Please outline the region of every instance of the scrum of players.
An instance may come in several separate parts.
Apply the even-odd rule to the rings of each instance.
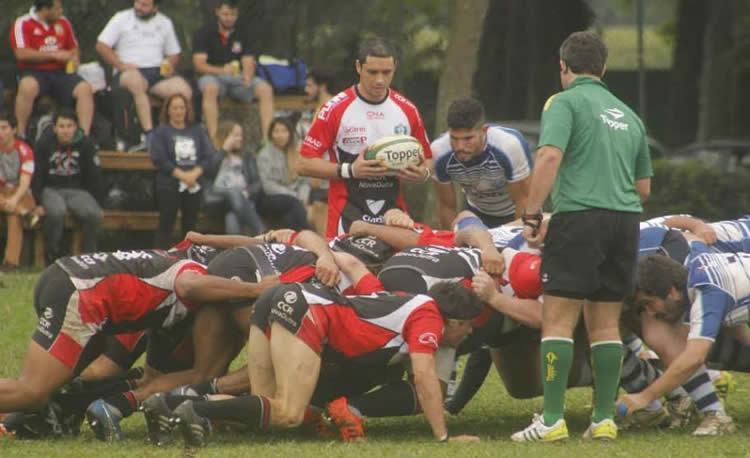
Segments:
[[[350,442],[366,440],[366,418],[423,414],[435,441],[476,441],[470,431],[448,432],[445,415],[457,414],[479,389],[493,363],[510,397],[525,399],[542,395],[539,361],[539,332],[542,316],[541,249],[525,242],[520,221],[489,229],[471,212],[459,212],[451,231],[439,231],[413,221],[406,213],[394,208],[386,213],[384,225],[355,221],[348,232],[328,242],[311,231],[274,230],[256,238],[192,233],[173,249],[98,253],[60,258],[40,275],[33,295],[38,322],[18,379],[0,379],[0,412],[7,412],[0,426],[2,433],[29,439],[77,435],[85,420],[100,441],[121,441],[123,418],[143,414],[150,443],[161,445],[182,439],[188,446],[205,446],[226,424],[256,432],[301,427],[317,436]],[[750,219],[709,223],[682,214],[642,222],[636,292],[623,314],[622,329],[626,349],[622,369],[621,428],[668,428],[697,423],[694,435],[719,435],[736,429],[722,404],[733,387],[730,371],[749,371]],[[588,346],[578,338],[569,386],[592,385]],[[246,347],[247,366],[232,371],[229,364]],[[456,380],[456,357],[471,354],[460,380]],[[144,367],[134,365],[145,354]]]

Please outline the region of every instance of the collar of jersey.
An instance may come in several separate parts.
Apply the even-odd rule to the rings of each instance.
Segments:
[[[390,94],[390,89],[388,89],[386,94],[384,98],[382,100],[378,101],[371,101],[367,99],[359,92],[358,88],[358,84],[355,84],[354,87],[355,92],[357,95],[357,97],[366,103],[370,105],[379,105],[383,103],[389,98]]]
[[[606,84],[602,81],[593,77],[587,76],[578,76],[571,84],[567,89],[571,89],[577,86],[588,84],[592,84],[599,85],[607,89]]]

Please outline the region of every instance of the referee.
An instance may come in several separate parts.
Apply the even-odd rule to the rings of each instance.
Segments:
[[[573,357],[573,333],[582,309],[591,347],[595,396],[591,424],[583,436],[590,439],[616,439],[617,428],[613,420],[614,404],[618,388],[623,351],[619,330],[619,318],[624,297],[632,292],[637,257],[641,203],[650,193],[651,165],[644,124],[632,110],[612,94],[601,80],[606,68],[607,48],[598,36],[591,32],[575,32],[564,41],[560,49],[560,77],[563,91],[549,98],[543,108],[540,140],[526,210],[523,215],[524,235],[529,242],[545,242],[541,269],[544,292],[541,356],[544,393],[543,415],[536,415],[530,426],[512,436],[513,441],[558,441],[569,437],[564,415],[565,391]],[[553,215],[546,230],[542,225],[542,205],[551,192]]]

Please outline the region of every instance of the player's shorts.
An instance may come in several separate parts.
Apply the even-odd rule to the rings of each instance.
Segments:
[[[394,266],[381,271],[378,276],[379,279],[387,291],[397,291],[415,294],[426,294],[428,290],[428,286],[422,275],[416,270],[410,268]]]
[[[516,218],[514,213],[507,215],[492,215],[485,213],[473,206],[468,203],[468,201],[465,201],[465,209],[470,211],[476,215],[487,227],[492,228],[497,227],[510,222],[514,221]]]
[[[148,341],[146,351],[146,362],[149,367],[161,373],[170,373],[192,369],[194,364],[193,327],[195,319],[195,314],[190,314],[189,317],[168,328],[152,329],[148,331]]]
[[[104,336],[98,334],[98,323],[84,323],[80,315],[78,304],[78,292],[68,276],[58,265],[52,263],[39,277],[34,293],[34,306],[39,316],[38,325],[32,337],[34,341],[66,366],[78,372],[84,368],[103,351]]]
[[[140,356],[146,351],[148,339],[147,331],[136,331],[130,333],[120,334],[104,337],[105,342],[102,355],[108,358],[124,370],[126,370],[133,366]]]
[[[261,329],[269,337],[272,324],[277,323],[301,340],[317,353],[321,353],[325,337],[324,333],[307,314],[309,305],[299,285],[295,284],[281,284],[264,292],[256,301],[251,320],[251,324]]]
[[[39,97],[46,96],[52,97],[61,104],[67,106],[72,106],[74,102],[73,92],[79,83],[85,81],[76,73],[69,74],[64,71],[59,70],[55,71],[25,70],[20,74],[20,79],[28,76],[34,78],[37,82],[39,86]]]
[[[207,266],[207,271],[209,275],[213,275],[232,280],[255,283],[258,281],[258,270],[255,262],[251,256],[243,250],[232,249],[234,250],[227,250],[217,255]],[[252,305],[255,301],[251,299],[236,299],[227,301],[221,305],[234,308],[238,308]]]
[[[617,302],[633,292],[639,242],[639,213],[621,212],[602,209],[592,209],[581,211],[559,213],[552,216],[545,239],[545,244],[542,256],[542,281],[545,294],[566,298],[596,301]]]
[[[256,75],[251,81],[251,83],[248,87],[243,84],[243,80],[241,76],[227,75],[203,75],[198,78],[198,85],[202,93],[207,86],[212,85],[219,87],[219,96],[222,97],[229,95],[232,99],[247,103],[251,103],[254,99],[257,86],[266,81]]]

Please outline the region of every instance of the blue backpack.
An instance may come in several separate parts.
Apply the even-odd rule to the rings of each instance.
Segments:
[[[307,74],[307,68],[304,62],[299,59],[294,59],[288,60],[275,58],[270,56],[263,55],[259,57],[256,72],[258,76],[269,82],[277,94],[283,93],[286,94],[304,93],[305,82]]]

